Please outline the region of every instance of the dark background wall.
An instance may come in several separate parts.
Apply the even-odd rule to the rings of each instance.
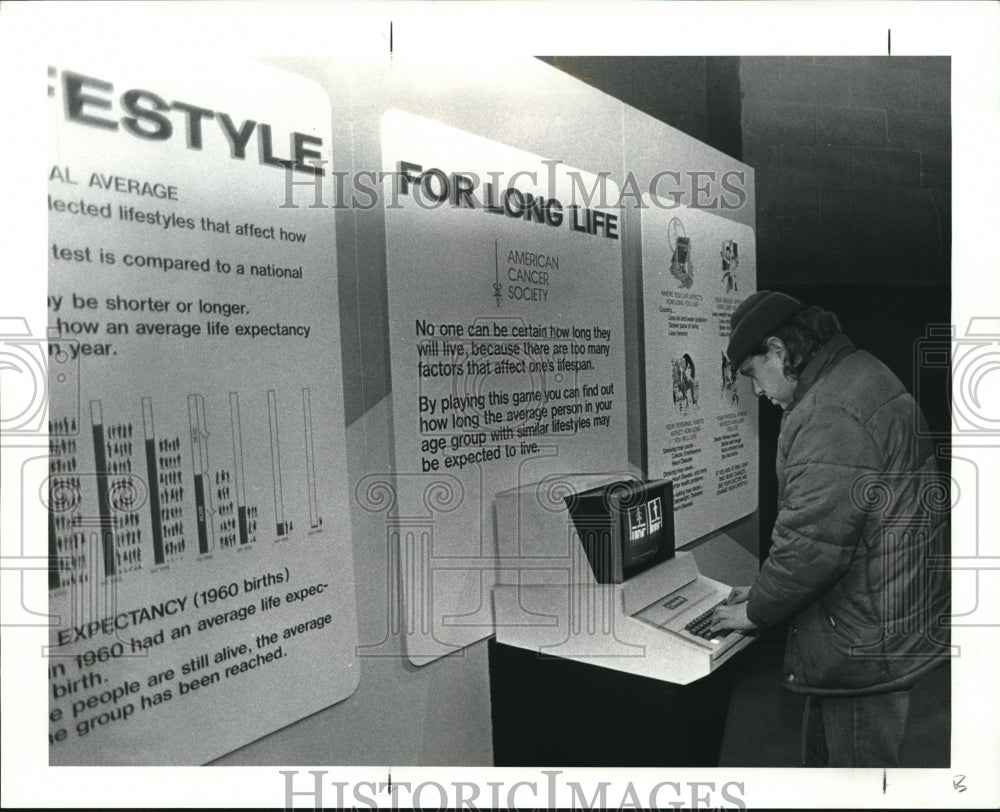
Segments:
[[[741,59],[743,159],[757,170],[759,273],[766,284],[808,284],[947,286],[950,274],[950,60],[945,57],[774,57]]]
[[[541,57],[545,61],[755,168],[758,288],[782,289],[806,302],[833,309],[856,344],[881,358],[918,397],[930,426],[945,444],[951,421],[946,371],[917,368],[917,343],[934,327],[950,324],[951,180],[950,59],[946,57]],[[776,512],[776,488],[773,465],[780,412],[763,402],[760,415],[760,554],[765,557]]]
[[[557,56],[539,58],[641,111],[742,161],[742,142],[740,128],[740,59],[736,57],[625,57]]]
[[[743,160],[755,167],[758,208],[758,288],[779,288],[807,302],[835,311],[854,342],[882,359],[913,392],[923,371],[917,368],[916,342],[933,326],[950,322],[951,180],[950,60],[944,57],[774,57],[740,59]],[[773,468],[780,412],[764,402],[761,406],[760,507],[761,557],[769,550],[769,532],[776,516],[776,484]],[[934,430],[946,435],[950,427],[947,389],[939,375],[935,387],[919,386],[922,408]]]
[[[540,58],[636,108],[756,168],[759,284],[949,286],[951,227],[950,57],[571,57]]]

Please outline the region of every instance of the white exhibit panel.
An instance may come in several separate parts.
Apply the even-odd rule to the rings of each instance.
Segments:
[[[677,547],[683,546],[754,511],[757,504],[757,405],[748,379],[741,377],[726,359],[730,315],[756,288],[754,230],[705,209],[653,206],[647,197],[641,216],[642,242],[646,425],[646,451],[650,478],[671,478],[674,483],[674,516]]]
[[[198,765],[346,698],[357,688],[357,630],[349,523],[333,217],[328,210],[284,207],[286,181],[312,183],[317,159],[331,169],[330,104],[324,91],[309,80],[249,62],[201,63],[187,58],[167,67],[87,58],[52,65],[49,70],[49,320],[52,381],[75,385],[54,387],[49,416],[50,449],[24,499],[40,498],[49,509],[51,631],[49,652],[50,761],[59,765]]]
[[[496,576],[492,499],[496,493],[556,472],[621,471],[626,460],[621,224],[617,187],[607,181],[607,198],[583,202],[580,188],[593,189],[598,177],[549,159],[398,110],[389,110],[382,120],[385,215],[395,460],[395,530],[402,577],[406,649],[409,660],[420,665],[493,634],[491,592]]]

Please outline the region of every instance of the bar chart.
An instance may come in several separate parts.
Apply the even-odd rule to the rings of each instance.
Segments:
[[[274,514],[264,526],[274,528],[271,542],[286,539],[294,530],[298,514],[310,533],[322,532],[316,441],[314,437],[312,388],[301,388],[301,427],[296,408],[281,414],[279,392],[268,389],[263,398],[233,391],[217,396],[192,392],[172,400],[142,396],[136,402],[110,406],[98,399],[89,401],[89,426],[77,427],[75,417],[54,418],[49,422],[48,513],[49,591],[71,589],[92,579],[118,579],[140,571],[158,572],[184,561],[199,561],[232,551],[250,551],[272,534],[261,531],[260,494],[272,491]],[[254,440],[247,446],[247,430]],[[291,498],[285,487],[296,489]],[[295,433],[286,441],[285,430]],[[247,470],[256,474],[248,481]]]
[[[319,529],[322,525],[322,519],[319,514],[318,506],[316,480],[311,403],[311,390],[305,387],[302,391],[303,405],[303,419],[305,434],[306,471],[309,502],[310,522],[311,529]]]
[[[257,506],[247,504],[246,489],[245,463],[238,393],[230,393],[230,415],[234,464],[233,470],[239,537],[240,546],[256,541],[257,521]]]
[[[77,428],[76,419],[65,418],[49,422],[48,547],[50,560],[48,584],[50,590],[85,583],[89,580],[86,537],[82,529],[80,506],[81,479],[79,473]]]
[[[276,521],[276,532],[279,537],[285,536],[292,530],[292,523],[285,521],[281,471],[281,459],[278,426],[278,417],[277,400],[275,390],[268,390],[267,394],[273,482],[274,502]]]

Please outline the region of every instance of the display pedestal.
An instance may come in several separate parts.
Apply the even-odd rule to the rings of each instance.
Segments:
[[[502,644],[491,638],[488,648],[495,767],[599,767],[649,766],[670,767],[714,767],[718,765],[734,670],[733,662],[726,662],[701,680],[681,685]]]

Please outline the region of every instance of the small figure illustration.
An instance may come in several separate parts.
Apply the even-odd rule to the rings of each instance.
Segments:
[[[722,242],[722,251],[721,249],[723,282],[727,293],[738,291],[738,285],[736,275],[736,271],[739,265],[738,250],[738,244],[732,240],[727,240]]]
[[[670,274],[680,282],[681,287],[686,288],[692,287],[694,281],[693,276],[693,264],[691,260],[691,243],[680,220],[675,217],[670,221],[667,231],[668,243],[672,253],[670,265]]]
[[[737,372],[733,367],[725,353],[721,353],[722,360],[721,391],[720,395],[723,401],[728,394],[733,405],[738,405],[739,399],[737,384]]]
[[[698,400],[698,383],[695,379],[695,367],[692,357],[686,353],[681,358],[673,359],[672,364],[673,386],[673,401],[679,412],[683,415],[692,405],[697,406]]]

